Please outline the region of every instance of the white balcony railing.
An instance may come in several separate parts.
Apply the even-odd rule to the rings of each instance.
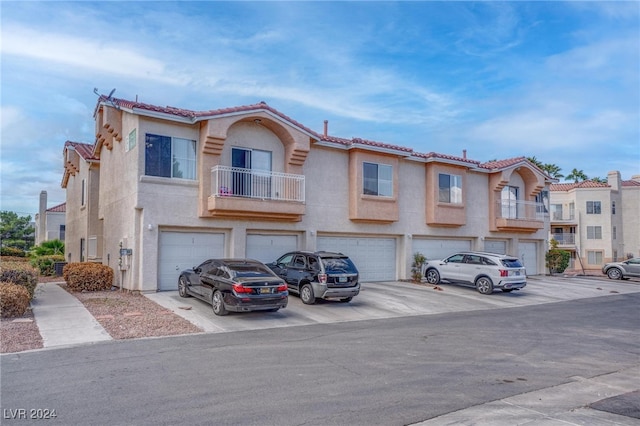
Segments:
[[[554,233],[551,237],[557,241],[559,245],[575,245],[575,234],[573,233]]]
[[[543,221],[549,214],[544,204],[532,201],[514,200],[498,200],[496,203],[496,217],[499,218],[525,220]]]
[[[305,177],[301,175],[274,172],[230,167],[226,166],[216,166],[211,169],[212,181],[212,195],[218,197],[237,197],[279,201],[305,202]]]

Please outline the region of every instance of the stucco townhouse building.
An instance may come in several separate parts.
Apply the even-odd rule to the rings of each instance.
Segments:
[[[612,171],[607,174],[607,183],[588,181],[572,183],[555,183],[550,186],[550,203],[551,237],[558,242],[558,247],[571,253],[570,269],[578,273],[600,273],[603,263],[623,260],[629,257],[640,257],[640,175],[635,175],[629,180],[622,180],[620,172]]]
[[[320,134],[264,103],[206,111],[193,111],[101,96],[95,109],[96,139],[92,144],[67,141],[64,146],[64,172],[62,184],[67,193],[66,257],[69,262],[92,261],[110,265],[116,272],[116,284],[128,289],[145,292],[177,289],[178,272],[213,257],[249,257],[268,263],[290,249],[339,251],[349,255],[360,269],[362,281],[383,281],[409,278],[413,253],[420,252],[430,259],[441,258],[457,250],[473,249],[514,254],[523,259],[529,275],[544,273],[544,258],[550,231],[548,189],[553,180],[524,157],[482,163],[465,157],[432,152],[419,154],[410,148],[356,138],[348,139],[330,136],[326,120]]]
[[[39,245],[46,241],[58,239],[64,242],[66,230],[66,203],[62,203],[49,208],[47,202],[48,196],[47,192],[43,190],[40,194],[39,199],[39,211],[34,215],[35,233],[35,244]]]

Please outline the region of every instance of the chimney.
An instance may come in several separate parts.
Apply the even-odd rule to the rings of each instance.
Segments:
[[[621,175],[619,171],[609,171],[607,177],[607,182],[611,189],[616,191],[620,189],[621,185]]]
[[[467,150],[465,149],[463,149],[463,158],[466,159],[467,159]]]
[[[328,120],[324,120],[324,136],[327,137],[328,135]]]
[[[46,220],[47,198],[47,192],[43,190],[40,194],[39,203],[39,214],[37,226],[36,244],[38,245],[46,240]]]

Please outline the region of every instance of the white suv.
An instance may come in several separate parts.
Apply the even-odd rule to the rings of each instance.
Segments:
[[[509,292],[513,290],[518,290],[526,286],[526,270],[517,257],[493,253],[477,252],[458,252],[442,260],[428,260],[423,267],[423,275],[428,283],[436,285],[442,280],[454,283],[474,286],[481,294],[491,294],[494,289],[500,289],[504,292]]]

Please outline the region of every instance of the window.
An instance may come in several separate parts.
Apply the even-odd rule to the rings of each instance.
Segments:
[[[612,201],[611,209],[612,215],[615,215],[616,213],[616,205],[615,201]]]
[[[459,175],[439,174],[439,201],[447,203],[461,204],[462,202],[461,176]]]
[[[84,179],[82,179],[81,184],[81,206],[85,206],[86,204],[86,180]]]
[[[232,148],[232,167],[234,168],[232,182],[232,191],[235,196],[247,196],[261,198],[271,198],[271,181],[272,159],[272,153],[269,151],[256,150],[240,148]]]
[[[137,131],[138,130],[134,129],[129,133],[128,138],[126,150],[127,152],[131,150],[136,146],[137,138]]]
[[[587,251],[587,260],[588,264],[595,265],[602,265],[603,261],[602,252],[598,251]]]
[[[502,191],[502,217],[510,219],[518,219],[518,196],[519,188],[514,186],[505,186]]]
[[[612,229],[612,238],[613,240],[617,239],[617,230],[616,226],[613,226]]]
[[[390,197],[393,195],[392,166],[387,165],[363,162],[363,194],[368,195],[385,196]]]
[[[543,190],[538,194],[537,194],[535,198],[536,206],[536,213],[540,213],[545,214],[549,212],[549,191],[547,190]]]
[[[66,240],[65,239],[66,226],[64,225],[60,225],[59,228],[59,239],[62,241]]]
[[[145,174],[149,176],[153,176],[188,179],[195,180],[196,176],[196,141],[192,140],[147,134],[145,138]]]
[[[587,239],[602,239],[602,230],[601,226],[587,226]]]
[[[549,207],[551,207],[552,220],[563,220],[563,205],[561,204],[553,204]]]
[[[587,214],[601,214],[601,202],[599,201],[588,201],[586,202]]]

